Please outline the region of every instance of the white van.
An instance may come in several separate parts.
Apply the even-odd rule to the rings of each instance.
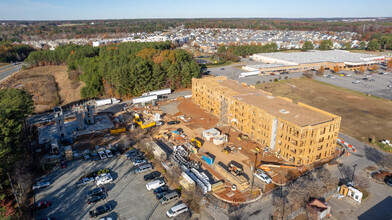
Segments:
[[[113,155],[111,151],[107,149],[106,151],[105,149],[105,152],[108,158],[114,157],[113,156]]]
[[[146,184],[147,191],[148,189],[149,191],[152,190],[156,189],[166,184],[165,183],[163,180],[155,180],[153,181],[152,181]]]
[[[152,165],[150,164],[144,164],[140,166],[136,169],[135,170],[135,174],[143,173],[149,171],[153,169]]]
[[[99,151],[98,154],[102,160],[106,159],[107,157],[107,155],[103,152],[105,151]]]
[[[177,216],[180,215],[180,214],[188,211],[188,207],[183,203],[180,203],[182,204],[176,205],[174,206],[167,211],[166,214],[169,218],[172,218]]]

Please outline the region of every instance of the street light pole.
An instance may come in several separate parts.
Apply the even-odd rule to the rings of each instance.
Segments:
[[[358,164],[354,164],[353,166],[354,170],[353,168],[352,182],[351,180],[352,184],[353,185],[354,185],[353,178],[354,180],[355,169],[357,165]]]
[[[259,148],[256,148],[255,157],[255,161],[253,165],[253,169],[251,169],[252,174],[251,185],[251,193],[253,193],[254,177],[254,173],[256,169],[257,163],[257,157],[259,152],[260,152]]]

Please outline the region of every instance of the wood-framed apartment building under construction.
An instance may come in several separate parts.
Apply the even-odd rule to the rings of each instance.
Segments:
[[[253,139],[279,156],[297,165],[305,165],[330,156],[335,151],[336,143],[340,127],[341,117],[332,114],[302,103],[295,103],[290,99],[273,95],[267,92],[241,84],[233,80],[229,80],[225,77],[204,77],[203,79],[192,79],[192,96],[193,102],[201,108],[213,114],[221,119],[224,123],[233,125],[238,130],[249,135]]]

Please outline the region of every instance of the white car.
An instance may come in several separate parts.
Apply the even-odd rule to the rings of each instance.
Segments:
[[[150,190],[154,190],[166,184],[165,183],[163,180],[157,179],[159,180],[155,180],[148,183],[146,185],[147,190],[152,191]]]
[[[110,174],[111,173],[104,173],[100,175],[95,178],[96,184],[98,186],[104,185],[112,182],[113,180],[113,179]]]
[[[133,166],[138,166],[144,164],[148,162],[147,160],[135,160],[137,161],[133,162]]]
[[[336,77],[333,75],[328,75],[327,77],[332,79]]]
[[[166,214],[169,218],[173,218],[181,214],[182,213],[186,212],[188,211],[188,207],[183,203],[176,205],[170,208],[166,213]]]
[[[103,152],[105,151],[99,151],[98,154],[102,160],[106,159],[107,157],[107,155]]]
[[[114,157],[113,156],[113,155],[111,151],[109,150],[105,150],[105,152],[108,158]]]
[[[254,174],[255,176],[264,182],[268,184],[272,183],[272,179],[265,173],[266,172],[260,169],[258,169]]]
[[[355,81],[351,81],[353,82],[351,83],[358,84],[362,81],[358,80],[354,80]]]
[[[49,186],[51,183],[48,181],[41,181],[37,182],[33,187],[33,190],[38,189]]]
[[[392,84],[388,84],[390,85],[387,85],[387,87],[392,88]]]
[[[94,178],[90,177],[90,178],[85,177],[87,178],[83,178],[83,179],[76,182],[76,187],[79,187],[84,186],[92,182],[94,182]]]
[[[349,77],[353,75],[346,73],[348,74],[345,74],[346,77]]]

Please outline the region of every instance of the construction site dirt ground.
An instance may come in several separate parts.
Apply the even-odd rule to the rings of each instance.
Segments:
[[[320,82],[315,80],[304,78],[285,80],[277,82],[258,84],[257,88],[270,92],[274,95],[287,97],[295,101],[307,104],[342,117],[341,126],[341,132],[353,137],[363,142],[368,143],[368,138],[370,137],[376,140],[387,139],[392,140],[392,122],[391,118],[392,112],[392,101],[374,97],[370,97],[363,93],[357,92]]]
[[[287,162],[281,159],[276,158],[275,156],[269,153],[262,154],[264,148],[257,142],[250,140],[238,140],[237,138],[240,133],[230,126],[226,125],[216,127],[219,120],[218,118],[200,108],[192,102],[192,99],[187,99],[181,98],[174,101],[165,103],[160,106],[160,110],[165,110],[167,114],[175,112],[172,119],[174,120],[176,116],[183,115],[191,118],[189,124],[180,119],[180,124],[176,125],[165,125],[159,129],[169,131],[176,130],[181,127],[188,138],[188,142],[191,138],[198,137],[202,137],[202,132],[207,129],[213,128],[217,128],[223,133],[228,134],[229,140],[225,145],[218,146],[206,140],[204,144],[197,155],[197,158],[193,158],[203,163],[203,168],[208,170],[217,180],[222,179],[222,176],[218,174],[214,168],[220,161],[227,166],[231,161],[235,161],[243,165],[245,176],[250,183],[251,179],[251,171],[250,167],[255,161],[256,148],[259,148],[261,153],[258,154],[257,163],[266,163],[287,164]],[[292,178],[301,174],[297,170],[281,168],[271,168],[270,175],[272,179],[275,183],[284,183],[287,181],[287,177]],[[269,191],[274,188],[274,184],[264,184],[260,179],[255,178],[254,182],[256,187],[261,188],[265,191]],[[202,160],[202,155],[207,152],[215,157],[213,165],[209,165]],[[234,150],[228,154],[221,151],[227,146],[231,146]],[[235,195],[235,199],[239,199],[241,198]],[[187,141],[183,140],[183,144]]]
[[[44,66],[21,71],[8,78],[0,83],[0,88],[15,88],[24,89],[30,92],[33,96],[33,100],[35,104],[35,112],[40,112],[52,109],[55,105],[64,105],[81,99],[80,90],[85,84],[79,81],[71,81],[68,77],[67,66]]]

